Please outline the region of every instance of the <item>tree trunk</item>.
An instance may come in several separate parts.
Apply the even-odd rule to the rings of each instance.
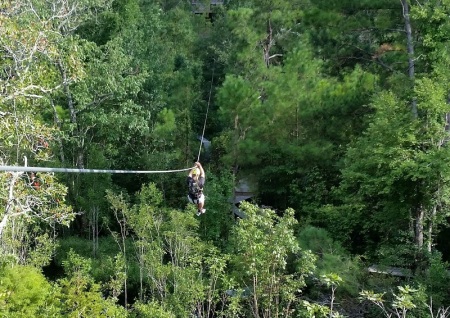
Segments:
[[[415,74],[414,51],[414,47],[412,34],[412,30],[409,11],[410,13],[409,5],[407,0],[401,0],[405,25],[405,29],[407,40],[408,64],[408,75],[412,83],[414,83]],[[418,114],[417,109],[417,102],[415,98],[413,98],[411,106],[412,113],[414,118],[417,118]]]
[[[142,242],[140,242],[139,251],[139,283],[140,287],[139,292],[139,300],[142,302],[144,299],[144,289],[143,287],[145,262],[144,259],[145,257],[144,252],[145,254],[144,243]]]
[[[0,240],[2,237],[3,231],[6,226],[7,223],[10,215],[10,211],[13,205],[14,199],[15,199],[14,194],[14,188],[15,184],[20,176],[21,174],[22,176],[23,172],[13,172],[8,191],[8,200],[2,220],[0,223]]]
[[[9,215],[8,213],[5,213],[3,217],[1,222],[0,223],[0,241],[2,237],[3,230],[5,227],[8,221]]]
[[[98,225],[99,221],[99,208],[96,206],[92,207],[91,206],[91,211],[90,215],[91,221],[90,219],[91,224],[92,236],[93,257],[95,258],[97,257],[98,249],[98,245],[99,229]]]
[[[51,103],[54,115],[54,122],[60,131],[62,127],[61,121],[58,115],[56,108],[54,104],[53,99],[51,99]],[[58,137],[59,150],[61,163],[64,165],[65,161],[65,159],[63,143],[60,137]]]
[[[419,250],[423,247],[424,239],[424,217],[425,213],[422,205],[420,204],[416,211],[414,227],[415,235],[415,243]]]
[[[437,211],[437,205],[433,206],[430,218],[428,225],[428,229],[427,246],[427,250],[430,254],[432,250],[433,239],[432,234],[433,236],[433,230],[434,222],[436,217]]]
[[[125,216],[123,216],[123,227],[121,224],[121,231],[122,241],[123,251],[125,276],[124,281],[124,304],[125,308],[128,308],[128,303],[127,286],[128,270],[127,266],[126,243],[126,223]]]
[[[253,294],[252,298],[253,302],[253,309],[254,313],[253,313],[255,318],[259,318],[260,317],[259,312],[259,307],[257,291],[258,283],[258,278],[257,274],[254,274],[253,279]]]
[[[82,139],[83,137],[79,129],[77,119],[77,113],[75,109],[73,99],[69,87],[69,82],[67,77],[67,73],[63,65],[61,60],[58,60],[57,65],[61,75],[64,92],[66,96],[67,100],[67,104],[69,109],[70,118],[70,122],[75,125],[76,140],[75,161],[76,167],[80,169],[84,169],[84,160],[83,143]]]

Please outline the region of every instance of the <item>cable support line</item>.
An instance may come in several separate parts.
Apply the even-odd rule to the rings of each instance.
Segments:
[[[74,173],[99,173],[122,174],[146,174],[169,173],[173,173],[187,171],[193,169],[194,167],[182,169],[172,170],[147,171],[135,170],[113,170],[91,169],[86,169],[64,168],[57,168],[35,167],[31,167],[9,166],[0,166],[0,171],[26,172],[51,172]]]
[[[200,144],[197,160],[198,162],[200,159],[201,149],[203,144],[204,134],[205,132],[208,115],[211,98],[212,92],[214,75],[215,69],[214,64],[215,66],[215,61],[214,59],[213,69],[212,73],[211,80],[209,95],[206,113],[204,122],[202,134]]]

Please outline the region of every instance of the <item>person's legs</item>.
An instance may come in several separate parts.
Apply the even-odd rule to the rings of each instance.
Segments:
[[[198,211],[202,213],[204,213],[207,211],[204,208],[204,204],[205,198],[203,194],[201,194],[200,198],[199,196],[197,207],[198,207]]]
[[[188,199],[190,203],[196,204],[198,211],[197,210],[197,215],[200,215],[206,212],[206,211],[204,208],[204,204],[205,198],[203,194],[201,194],[201,196],[197,199],[193,200],[188,194]]]

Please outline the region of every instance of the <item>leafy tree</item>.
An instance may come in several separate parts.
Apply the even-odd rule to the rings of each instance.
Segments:
[[[42,20],[37,19],[37,11],[40,9],[39,4],[32,2],[29,4],[19,0],[16,4],[2,4],[1,29],[3,35],[0,42],[2,59],[0,66],[2,71],[2,75],[0,79],[2,89],[0,97],[2,104],[12,103],[17,99],[29,98],[30,99],[39,99],[44,97],[54,90],[58,89],[57,73],[55,68],[49,63],[51,59],[55,57],[57,48],[49,28],[50,23],[46,23],[51,16],[47,16]]]
[[[111,205],[117,224],[119,231],[119,233],[112,231],[110,232],[119,247],[120,253],[116,258],[116,269],[117,277],[113,282],[113,295],[117,298],[118,294],[123,291],[124,295],[124,303],[126,308],[128,305],[128,289],[127,285],[128,281],[128,276],[127,245],[128,221],[127,217],[128,211],[128,204],[122,194],[117,195],[110,191],[107,191],[107,198]]]
[[[302,267],[296,274],[290,274],[287,270],[287,261],[289,256],[299,251],[299,247],[294,235],[293,228],[296,223],[293,210],[286,210],[283,216],[277,216],[274,210],[262,209],[244,202],[240,207],[247,217],[239,221],[232,233],[230,243],[232,274],[235,290],[247,290],[248,296],[241,299],[246,314],[256,317],[276,317],[282,315],[290,315],[298,302],[297,291],[305,286],[304,278],[307,274]]]
[[[344,171],[343,189],[347,192],[342,196],[348,199],[359,197],[352,209],[361,211],[364,218],[372,218],[371,224],[365,223],[364,227],[367,231],[375,233],[383,239],[388,237],[389,231],[410,230],[413,234],[414,242],[418,249],[423,248],[425,219],[433,223],[437,221],[436,206],[446,206],[447,199],[446,192],[447,177],[445,160],[447,151],[447,147],[441,147],[440,140],[444,139],[446,134],[443,129],[446,109],[445,94],[439,87],[425,78],[416,89],[418,108],[423,115],[418,120],[412,121],[410,112],[406,111],[405,104],[392,94],[381,94],[374,102],[377,111],[372,124],[365,135],[349,150]],[[410,219],[414,219],[414,227],[410,228]],[[349,195],[349,191],[355,190],[354,195]],[[392,237],[399,237],[393,233]]]
[[[358,66],[372,73],[377,74],[383,79],[399,72],[404,72],[408,62],[405,43],[404,20],[401,3],[383,0],[369,1],[320,1],[309,1],[304,10],[303,31],[309,35],[314,48],[315,56],[322,58],[325,62],[324,70],[328,73],[339,76]],[[380,85],[390,86],[391,82],[383,80]]]
[[[54,236],[47,234],[50,230],[54,231],[56,224],[68,225],[74,219],[75,215],[70,206],[65,204],[65,197],[67,193],[67,187],[60,183],[53,174],[47,173],[2,172],[0,176],[1,189],[0,194],[0,232],[1,248],[3,253],[14,255],[19,263],[31,263],[37,265],[44,265],[49,262],[54,246]],[[56,130],[46,127],[38,117],[33,116],[34,110],[27,112],[22,108],[27,105],[25,100],[18,99],[12,104],[5,104],[6,113],[0,122],[0,163],[8,165],[17,165],[21,163],[23,158],[25,165],[29,163],[33,165],[49,161],[53,155],[49,143],[56,138]]]
[[[137,316],[147,318],[174,318],[177,316],[168,310],[163,308],[160,304],[154,301],[152,302],[144,303],[138,302],[133,305],[133,311]]]
[[[205,192],[207,211],[200,219],[199,232],[202,241],[211,242],[217,247],[224,250],[228,244],[229,234],[234,222],[232,209],[232,205],[230,203],[230,198],[232,198],[232,192],[233,180],[230,172],[222,171],[215,174],[211,171],[207,171],[207,183],[205,187]]]
[[[99,284],[94,281],[90,275],[91,266],[90,261],[81,257],[72,251],[64,263],[64,267],[68,277],[59,280],[58,283],[61,289],[60,299],[61,303],[61,311],[65,316],[72,317],[127,317],[127,313],[126,309],[115,304],[115,300],[110,298],[105,299],[102,295]]]
[[[94,151],[103,150],[103,156],[109,159],[109,166],[118,166],[122,168],[149,170],[166,170],[173,166],[185,165],[187,161],[191,162],[192,124],[192,113],[197,117],[191,106],[199,101],[197,90],[200,77],[198,58],[192,53],[196,34],[193,27],[196,22],[190,11],[185,11],[178,7],[163,12],[158,4],[140,1],[116,1],[110,13],[114,26],[111,30],[109,25],[97,26],[106,30],[98,33],[108,33],[108,41],[88,52],[89,60],[86,66],[90,71],[84,82],[74,83],[72,89],[74,95],[82,104],[80,114],[82,123],[90,141],[84,148],[94,147]],[[113,181],[130,192],[138,191],[141,185],[149,181],[158,182],[167,201],[175,205],[177,200],[172,201],[180,190],[171,175],[114,176]],[[94,40],[84,27],[80,32],[80,36]]]
[[[429,265],[427,271],[420,274],[415,280],[419,284],[423,287],[428,298],[432,301],[432,305],[436,308],[445,307],[449,300],[449,296],[446,287],[446,283],[448,280],[450,275],[448,271],[449,264],[442,261],[442,254],[438,252],[434,252],[430,257]]]
[[[357,295],[360,287],[360,281],[362,277],[361,265],[357,259],[352,259],[339,243],[332,240],[328,233],[324,229],[307,226],[300,230],[298,237],[299,244],[303,250],[311,251],[317,257],[315,263],[314,276],[317,278],[325,277],[331,273],[339,273],[339,278],[338,283],[340,291],[348,293],[351,295]],[[314,278],[309,282],[314,284]],[[330,285],[330,279],[327,284]]]
[[[402,318],[407,317],[408,313],[416,311],[420,314],[420,310],[424,310],[425,306],[423,304],[424,302],[422,298],[424,296],[420,289],[416,289],[410,286],[406,285],[407,286],[398,286],[398,293],[393,293],[392,298],[391,306],[386,306],[385,301],[383,298],[384,294],[378,294],[371,291],[361,291],[361,298],[370,301],[381,309],[383,316],[388,317],[393,317],[391,316]]]
[[[1,317],[39,317],[58,316],[60,312],[60,305],[58,297],[58,289],[50,284],[38,269],[28,266],[14,265],[16,266],[2,266],[0,273],[0,305]]]
[[[302,28],[303,13],[311,8],[300,3],[288,3],[281,1],[266,1],[262,3],[248,2],[246,6],[233,8],[227,12],[229,22],[227,26],[233,36],[234,44],[226,49],[227,75],[217,95],[220,115],[225,129],[223,133],[226,146],[225,163],[246,174],[256,176],[261,201],[282,209],[293,205],[299,214],[312,214],[318,206],[329,202],[328,190],[339,183],[339,174],[336,163],[342,155],[348,142],[366,126],[366,114],[371,111],[367,106],[367,100],[376,87],[376,77],[357,67],[344,73],[338,78],[332,78],[321,75],[324,65],[314,54],[308,33]],[[324,189],[323,196],[313,189],[315,197],[310,197],[310,202],[303,201],[306,188],[314,188],[314,183],[309,181],[316,177],[321,178]]]
[[[226,257],[210,244],[201,241],[197,233],[198,227],[198,221],[194,219],[194,206],[184,212],[166,208],[162,204],[162,195],[153,183],[143,187],[138,196],[138,201],[127,214],[129,219],[129,224],[135,235],[135,253],[140,268],[141,296],[147,289],[148,293],[140,299],[150,299],[155,302],[161,303],[162,308],[169,308],[178,316],[185,316],[192,312],[208,315],[212,314],[222,300],[220,295],[225,273]]]
[[[263,3],[249,2],[248,6],[234,8],[227,11],[228,27],[233,45],[226,48],[227,58],[226,76],[223,84],[218,93],[218,103],[224,125],[230,132],[228,153],[229,157],[227,163],[236,168],[242,166],[260,163],[260,154],[271,150],[272,141],[282,140],[294,130],[296,126],[292,121],[296,119],[292,114],[298,106],[298,97],[291,94],[291,90],[285,88],[296,86],[296,79],[289,81],[292,77],[284,75],[281,62],[286,60],[285,53],[281,47],[284,40],[288,39],[299,42],[303,39],[295,35],[295,25],[293,30],[286,31],[293,23],[299,13],[295,10],[288,11],[284,1],[274,2],[268,1]],[[282,126],[288,129],[278,129]],[[290,121],[285,122],[288,116]]]

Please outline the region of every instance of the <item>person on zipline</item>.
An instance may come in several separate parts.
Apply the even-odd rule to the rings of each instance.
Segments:
[[[205,173],[203,168],[200,162],[196,162],[194,167],[189,173],[187,180],[188,187],[189,191],[188,194],[188,198],[189,202],[197,205],[197,216],[199,216],[207,211],[204,208],[205,197],[203,193],[203,189],[205,181]]]

